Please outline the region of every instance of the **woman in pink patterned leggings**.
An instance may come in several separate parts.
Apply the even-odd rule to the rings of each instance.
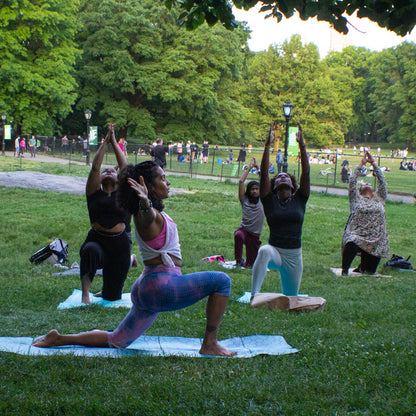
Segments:
[[[182,262],[179,241],[176,225],[164,211],[163,199],[168,198],[170,183],[161,167],[150,160],[134,166],[128,165],[120,172],[119,183],[119,204],[133,214],[136,232],[136,237],[145,267],[141,275],[134,284],[131,291],[132,308],[115,331],[111,332],[96,330],[77,334],[63,335],[54,330],[34,341],[33,346],[48,347],[64,345],[76,345],[123,348],[128,346],[151,326],[160,312],[177,310],[191,305],[208,296],[206,311],[207,316],[205,334],[199,353],[208,355],[231,356],[237,354],[219,345],[217,338],[219,327],[227,305],[231,287],[230,278],[224,272],[200,272],[182,275],[181,270]]]

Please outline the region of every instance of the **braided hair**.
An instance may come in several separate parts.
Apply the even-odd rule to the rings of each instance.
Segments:
[[[161,212],[165,207],[163,204],[162,200],[157,197],[152,189],[153,182],[156,176],[157,171],[160,167],[157,163],[150,161],[145,161],[135,165],[130,164],[126,166],[119,172],[118,179],[118,205],[123,208],[133,215],[137,214],[139,207],[139,199],[135,191],[130,186],[127,180],[131,178],[140,184],[140,176],[142,176],[148,191],[148,198],[152,203],[154,208]]]

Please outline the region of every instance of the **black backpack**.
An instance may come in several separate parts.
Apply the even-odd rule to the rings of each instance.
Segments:
[[[414,270],[411,264],[408,260],[409,260],[411,256],[410,256],[405,260],[403,257],[393,254],[392,258],[386,262],[385,267],[392,267],[400,269],[410,270]]]

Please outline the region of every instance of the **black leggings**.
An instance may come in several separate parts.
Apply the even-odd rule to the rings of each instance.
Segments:
[[[117,234],[102,233],[91,229],[88,234],[86,239],[80,249],[80,274],[81,278],[87,274],[91,281],[91,283],[96,273],[97,269],[103,268],[103,278],[102,295],[103,299],[111,301],[121,299],[123,287],[127,276],[130,265],[131,243],[127,231]]]
[[[366,252],[359,248],[356,244],[352,242],[348,242],[345,246],[343,250],[342,257],[342,271],[348,273],[348,269],[349,269],[353,260],[359,251],[361,254],[361,262],[359,266],[360,272],[375,273],[377,268],[380,261],[380,257],[374,256]]]

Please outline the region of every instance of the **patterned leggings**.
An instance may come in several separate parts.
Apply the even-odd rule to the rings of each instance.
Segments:
[[[146,331],[156,319],[160,312],[173,311],[187,307],[212,294],[216,294],[229,297],[231,285],[230,277],[222,272],[205,271],[182,275],[180,267],[170,268],[164,264],[155,266],[146,266],[141,275],[133,285],[131,292],[132,308],[115,331],[108,333],[107,343],[110,347],[125,348]]]

